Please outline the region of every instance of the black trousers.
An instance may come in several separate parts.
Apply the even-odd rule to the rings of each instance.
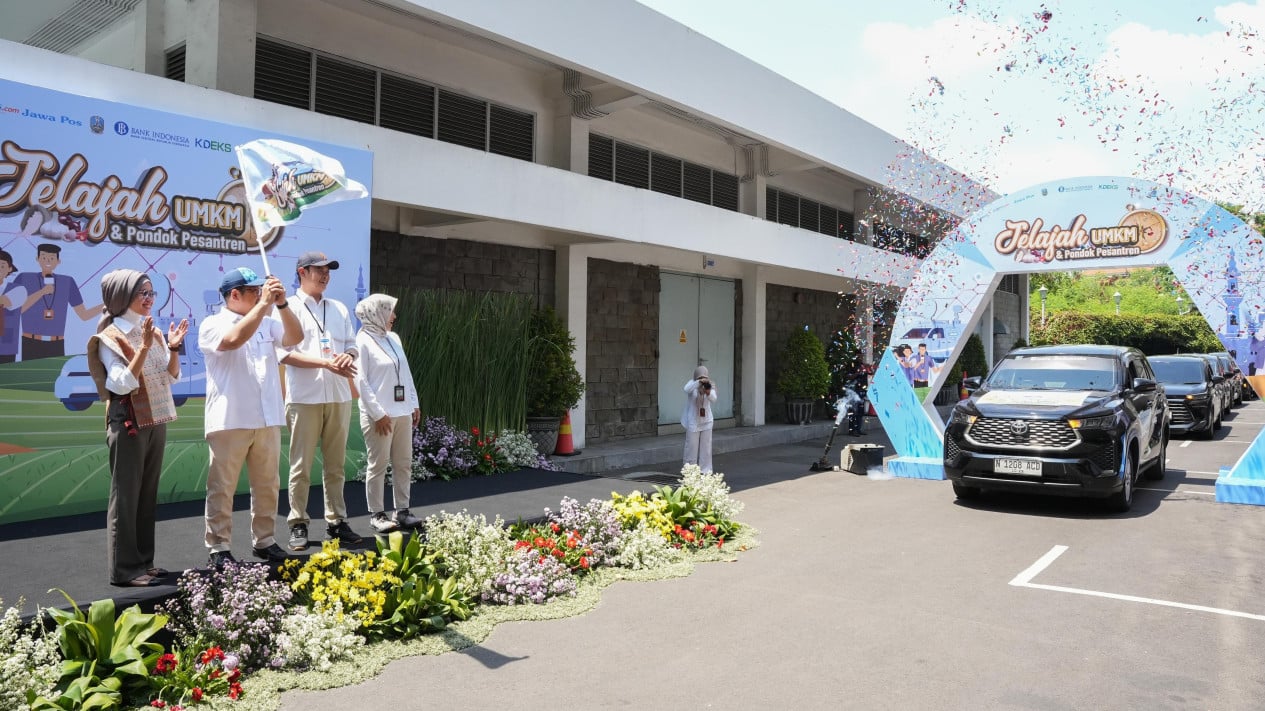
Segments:
[[[124,400],[116,397],[110,400],[107,407],[107,442],[110,452],[111,482],[107,515],[107,563],[111,583],[124,583],[146,573],[154,564],[155,542],[155,520],[158,489],[168,428],[165,423],[138,429],[134,435],[129,434],[125,422],[131,418],[131,413]]]

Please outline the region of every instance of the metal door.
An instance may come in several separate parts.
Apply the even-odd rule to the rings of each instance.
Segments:
[[[712,405],[715,419],[733,417],[734,304],[735,282],[693,276],[661,272],[658,393],[659,411],[658,423],[662,425],[679,423],[685,400],[683,388],[698,365],[706,365],[718,390],[718,400]]]

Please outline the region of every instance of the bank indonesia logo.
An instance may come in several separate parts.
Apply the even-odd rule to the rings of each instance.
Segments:
[[[129,127],[127,123],[123,121],[119,121],[114,124],[114,131],[119,135],[124,136],[128,135],[129,131]]]
[[[97,115],[92,115],[90,118],[90,129],[93,134],[102,134],[104,130],[104,117]]]

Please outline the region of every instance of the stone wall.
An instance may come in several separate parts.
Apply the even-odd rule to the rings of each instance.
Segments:
[[[588,288],[585,442],[599,442],[632,437],[653,436],[657,434],[658,406],[658,362],[656,356],[659,319],[659,271],[657,267],[590,259],[588,263]]]
[[[765,419],[769,423],[786,421],[785,399],[776,389],[776,382],[781,369],[781,354],[792,333],[807,324],[827,348],[831,334],[851,320],[851,310],[838,307],[839,297],[836,292],[819,291],[769,284],[766,290],[766,406]],[[825,415],[824,405],[819,405],[818,417]]]
[[[530,248],[452,239],[438,239],[373,230],[371,234],[371,290],[398,295],[403,289],[438,289],[477,292],[500,292],[521,294],[531,297],[537,307],[554,305],[556,264],[554,250]]]

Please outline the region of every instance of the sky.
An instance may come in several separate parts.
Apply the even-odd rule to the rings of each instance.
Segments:
[[[1028,2],[1009,0],[779,0],[638,0],[784,76],[1004,194],[1063,177],[1119,175],[1170,184],[1207,198],[1265,212],[1265,0],[1052,0]]]

